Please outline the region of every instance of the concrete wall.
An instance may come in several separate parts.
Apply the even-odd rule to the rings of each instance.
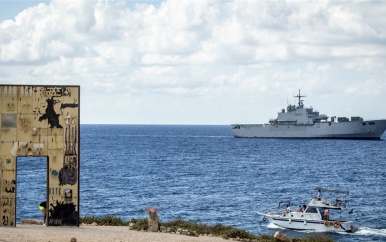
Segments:
[[[47,158],[47,204],[48,226],[59,226],[64,225],[79,226],[79,142],[80,127],[79,122],[80,86],[34,86],[12,85],[0,85],[0,167],[0,226],[16,226],[16,181],[17,157],[24,156],[42,156]],[[36,207],[38,213],[39,203]]]

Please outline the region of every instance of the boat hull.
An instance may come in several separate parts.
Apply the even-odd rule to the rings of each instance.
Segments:
[[[299,125],[267,124],[232,124],[232,132],[235,138],[308,138],[331,139],[362,139],[379,140],[386,129],[386,120],[367,120],[369,121],[352,122],[326,122],[307,125]]]
[[[350,221],[334,221],[314,220],[296,219],[294,218],[284,217],[277,215],[265,215],[269,222],[283,228],[297,230],[311,230],[323,232],[349,232],[349,233],[357,231],[358,227]]]

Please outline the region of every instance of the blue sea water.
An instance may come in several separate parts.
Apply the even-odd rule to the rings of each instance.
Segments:
[[[161,221],[168,221],[176,218],[208,224],[220,224],[234,226],[248,231],[254,234],[272,234],[282,229],[268,225],[258,213],[275,210],[279,201],[290,200],[296,209],[297,204],[307,203],[315,186],[350,191],[350,207],[355,210],[347,218],[356,222],[360,228],[355,234],[329,234],[335,241],[386,241],[386,168],[386,136],[381,141],[296,139],[237,139],[232,136],[230,126],[159,125],[81,125],[80,180],[81,197],[80,204],[80,216],[92,216],[115,215],[125,220],[147,217],[145,207],[158,207]],[[23,161],[24,158],[18,158],[17,199],[17,218],[19,223],[21,218],[42,218],[36,204],[44,199],[45,177],[45,158],[40,158],[36,161]],[[281,231],[289,236],[305,236],[316,232]]]

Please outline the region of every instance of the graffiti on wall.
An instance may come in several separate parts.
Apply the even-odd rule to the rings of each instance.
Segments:
[[[17,181],[16,174],[16,157],[21,156],[46,156],[48,173],[47,178],[47,190],[48,218],[46,222],[50,226],[59,226],[63,225],[78,226],[79,222],[79,109],[80,86],[33,86],[11,85],[0,85],[0,109],[1,113],[0,132],[1,145],[0,154],[0,226],[16,226],[15,220],[16,188]]]
[[[77,156],[67,156],[65,157],[65,161],[63,166],[64,167],[60,169],[59,174],[59,184],[60,186],[67,185],[75,185],[77,182],[77,173],[78,175],[77,165],[78,161],[77,160]]]

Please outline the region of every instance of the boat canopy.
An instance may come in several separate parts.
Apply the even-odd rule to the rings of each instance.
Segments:
[[[327,189],[319,187],[316,187],[315,189],[316,191],[327,192],[337,193],[341,193],[349,195],[349,191],[341,190],[337,190]]]

